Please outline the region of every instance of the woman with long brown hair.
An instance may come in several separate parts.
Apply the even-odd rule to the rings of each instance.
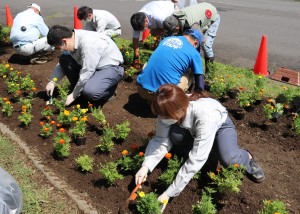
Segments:
[[[207,160],[211,151],[215,155],[222,166],[226,167],[233,164],[245,165],[246,169],[246,174],[253,182],[262,182],[265,178],[263,170],[248,151],[240,148],[237,143],[237,135],[234,124],[232,122],[225,107],[221,105],[217,100],[208,97],[205,92],[195,93],[188,95],[181,89],[177,86],[170,84],[165,84],[160,87],[156,93],[152,102],[151,107],[154,114],[158,115],[156,134],[150,141],[145,152],[145,159],[140,169],[135,176],[136,183],[139,184],[146,180],[148,173],[152,171],[174,144],[177,146],[190,147],[187,159],[180,169],[174,181],[164,193],[157,199],[162,202],[168,201],[170,197],[178,196],[195,174],[200,170]]]

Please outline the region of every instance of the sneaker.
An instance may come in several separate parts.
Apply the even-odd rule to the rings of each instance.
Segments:
[[[254,182],[259,183],[263,182],[265,180],[265,176],[263,171],[262,169],[255,159],[252,157],[250,160],[251,173],[247,172],[247,174],[246,174],[248,178]]]
[[[47,57],[34,57],[36,58],[32,58],[30,61],[31,64],[44,64],[48,62],[48,61]]]

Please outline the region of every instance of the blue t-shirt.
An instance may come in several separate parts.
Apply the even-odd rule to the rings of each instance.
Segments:
[[[199,53],[188,41],[184,36],[171,36],[173,37],[168,37],[161,41],[159,45],[153,53],[150,58],[144,70],[139,74],[137,78],[137,82],[140,86],[149,91],[156,92],[159,87],[164,84],[168,83],[178,85],[183,73],[187,71],[190,67],[194,74],[203,74],[202,62],[201,57]]]

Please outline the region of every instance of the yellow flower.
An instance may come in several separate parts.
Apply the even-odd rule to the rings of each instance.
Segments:
[[[73,116],[72,121],[77,121],[78,119],[78,117],[74,117]]]
[[[127,150],[123,150],[122,152],[122,156],[123,154],[124,156],[128,154],[128,151]]]
[[[281,214],[279,212],[275,212],[274,214]]]
[[[81,112],[85,114],[88,110],[89,109],[82,109]]]
[[[10,71],[13,71],[13,68],[10,68]]]
[[[158,40],[156,39],[158,38],[154,37],[154,41]]]
[[[234,167],[237,168],[239,167],[239,164],[234,164]]]
[[[260,75],[258,75],[258,78],[261,79],[263,77]]]
[[[80,108],[80,104],[78,104],[76,106],[78,110]]]
[[[55,78],[51,79],[55,82],[57,82],[57,78]]]
[[[286,90],[288,88],[286,86],[282,86],[282,89]]]
[[[4,75],[3,74],[3,78],[6,78],[8,76]]]
[[[64,110],[64,115],[69,116],[70,112],[66,110]]]
[[[250,103],[247,103],[246,106],[250,106]]]
[[[211,179],[214,179],[215,177],[215,173],[211,172],[209,174]]]
[[[161,202],[165,205],[168,203],[168,200],[165,199]]]
[[[129,53],[130,52],[126,51],[126,54],[129,55]]]
[[[81,121],[85,122],[86,120],[87,122],[87,117],[85,115],[82,119],[81,117]]]
[[[5,66],[7,69],[10,65],[9,64],[5,64]]]
[[[139,194],[138,195],[141,197],[145,197],[145,193],[142,191],[137,193]]]
[[[6,101],[6,104],[9,105],[10,103],[10,101]]]

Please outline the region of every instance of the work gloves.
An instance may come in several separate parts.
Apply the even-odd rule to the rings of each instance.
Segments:
[[[161,213],[163,213],[163,212],[166,207],[166,206],[168,203],[170,197],[165,193],[167,192],[165,192],[158,197],[158,201],[162,203],[161,208]]]
[[[66,106],[70,105],[75,99],[73,93],[72,91],[72,93],[68,95],[66,100],[65,105]]]
[[[137,173],[136,173],[135,177],[135,181],[136,185],[145,182],[149,171],[148,167],[144,166],[143,165]]]
[[[55,83],[52,81],[50,81],[46,86],[46,92],[48,96],[52,96],[53,94],[54,89],[55,87]]]

